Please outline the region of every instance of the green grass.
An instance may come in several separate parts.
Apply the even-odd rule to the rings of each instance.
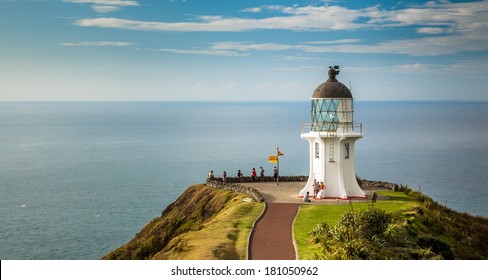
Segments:
[[[318,205],[304,205],[300,207],[300,210],[295,220],[294,227],[294,233],[299,259],[305,260],[312,259],[315,252],[319,251],[318,245],[309,243],[309,234],[320,222],[324,221],[331,225],[335,225],[341,216],[352,207],[356,212],[370,207],[374,207],[385,210],[386,212],[401,216],[407,210],[414,206],[420,205],[414,198],[410,197],[404,193],[384,190],[376,192],[380,198],[387,198],[385,199],[378,199],[376,203],[372,206],[371,202],[361,201],[354,201],[350,204]]]
[[[222,259],[245,259],[247,250],[248,237],[252,229],[252,225],[261,213],[264,205],[253,200],[249,201],[249,197],[243,194],[202,185],[196,185],[190,187],[174,202],[167,207],[161,215],[150,222],[132,239],[127,243],[104,256],[102,259],[203,259],[207,260]]]
[[[244,260],[247,256],[247,250],[248,238],[255,220],[259,217],[263,210],[265,204],[256,202],[254,200],[246,202],[242,200],[248,196],[240,194],[227,203],[226,208],[221,211],[208,221],[202,225],[201,229],[197,231],[190,231],[175,238],[168,247],[172,249],[167,250],[163,253],[158,254],[153,258],[158,259],[185,260]]]

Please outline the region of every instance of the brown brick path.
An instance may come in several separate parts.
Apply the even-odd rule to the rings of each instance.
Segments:
[[[267,203],[265,212],[261,218],[257,223],[254,231],[251,237],[249,259],[254,260],[296,260],[296,255],[295,248],[293,242],[292,227],[293,221],[298,211],[299,204],[291,203]]]

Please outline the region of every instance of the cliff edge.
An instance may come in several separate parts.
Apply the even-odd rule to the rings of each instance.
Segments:
[[[247,195],[231,191],[219,189],[202,184],[191,186],[185,190],[180,197],[163,211],[161,216],[156,218],[150,222],[126,244],[107,254],[101,259],[118,259],[133,260],[156,259],[170,259],[174,260],[183,259],[246,259],[248,238],[254,223],[261,213],[264,205],[255,201]]]

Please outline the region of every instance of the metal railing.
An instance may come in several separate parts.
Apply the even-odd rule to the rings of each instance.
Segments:
[[[358,134],[362,134],[362,123],[340,122],[335,122],[326,121],[322,122],[308,122],[302,123],[301,133],[307,133],[312,131],[323,132],[330,134],[330,136],[334,136],[338,134],[347,134],[351,133]]]

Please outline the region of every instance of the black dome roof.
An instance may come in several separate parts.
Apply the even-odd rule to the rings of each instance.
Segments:
[[[353,98],[351,93],[349,89],[345,85],[338,81],[335,77],[339,72],[339,71],[331,67],[328,72],[329,77],[328,80],[318,86],[313,93],[312,98]]]

